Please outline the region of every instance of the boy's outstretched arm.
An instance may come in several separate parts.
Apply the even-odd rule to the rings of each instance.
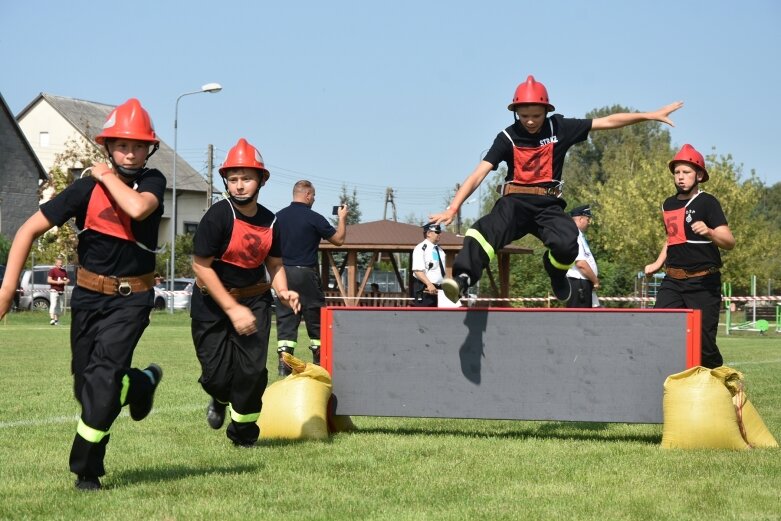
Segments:
[[[457,214],[460,207],[479,186],[485,178],[491,171],[493,165],[483,159],[473,171],[465,180],[456,193],[451,203],[445,211],[429,215],[429,222],[447,225],[451,223]]]
[[[592,119],[592,130],[603,130],[620,128],[645,121],[659,121],[674,127],[673,121],[669,118],[670,114],[683,106],[683,102],[679,101],[667,105],[653,112],[617,113],[598,118]]]

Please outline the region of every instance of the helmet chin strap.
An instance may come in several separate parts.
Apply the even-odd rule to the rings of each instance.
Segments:
[[[230,192],[227,183],[223,177],[223,182],[230,201],[237,206],[245,206],[255,202],[260,190],[259,186],[255,193],[249,196],[245,200],[240,200]]]
[[[699,183],[695,182],[695,183],[690,189],[686,190],[684,190],[680,187],[676,185],[677,191],[679,195],[683,195],[687,196],[691,194],[694,190],[699,188],[698,187]]]
[[[232,203],[238,206],[245,206],[255,202],[255,198],[254,197],[250,197],[244,200],[240,200],[235,197],[236,196],[230,195],[229,197]]]

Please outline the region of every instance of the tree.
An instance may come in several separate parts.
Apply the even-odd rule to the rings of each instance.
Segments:
[[[781,229],[781,181],[772,186],[768,187],[763,187],[761,198],[756,207],[757,215],[765,216],[773,225],[776,228]]]
[[[774,248],[781,243],[781,230],[768,215],[762,215],[757,209],[761,202],[765,187],[753,172],[746,181],[741,181],[741,169],[734,164],[731,155],[717,157],[713,153],[705,158],[710,176],[709,181],[703,185],[703,189],[710,192],[720,200],[732,232],[736,239],[736,247],[730,251],[721,253],[724,263],[723,280],[732,284],[734,294],[749,295],[751,276],[756,275],[759,280],[777,279],[781,278],[781,267],[778,263],[778,259],[768,254],[768,247]]]
[[[346,185],[343,184],[340,196],[340,205],[348,204],[348,211],[346,219],[346,225],[360,224],[362,216],[359,203],[357,196],[357,188],[353,189],[352,195],[348,195]],[[338,217],[332,217],[331,222],[335,227],[338,223]]]
[[[193,234],[186,233],[176,236],[175,241],[176,254],[175,259],[175,270],[179,277],[194,277],[194,272],[192,268],[193,242]],[[166,250],[156,256],[156,272],[165,275],[169,273],[170,267],[170,248],[166,248]]]
[[[0,265],[5,265],[7,262],[8,254],[10,250],[11,245],[11,241],[6,237],[4,235],[0,235]]]
[[[348,204],[348,212],[346,218],[346,225],[352,225],[361,223],[361,212],[357,194],[357,189],[353,188],[352,195],[348,194],[346,186],[343,183],[340,198],[340,205]],[[373,255],[367,252],[365,253],[359,253],[357,257],[357,267],[360,269],[365,269],[373,263]],[[337,265],[341,265],[344,261],[346,254],[342,253],[334,253],[334,259]],[[332,217],[331,222],[335,227],[338,223],[338,217]]]
[[[586,142],[577,145],[570,149],[563,177],[567,200],[584,201],[588,199],[590,187],[610,183],[614,173],[635,174],[642,163],[667,160],[671,157],[670,133],[661,122],[645,122],[618,129],[592,132]],[[618,105],[590,111],[585,117],[592,119],[618,112],[633,112],[629,108]]]

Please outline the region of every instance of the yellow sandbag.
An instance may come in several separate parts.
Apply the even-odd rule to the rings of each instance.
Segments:
[[[338,415],[334,414],[336,403],[335,397],[332,395],[328,405],[328,409],[327,420],[329,433],[350,432],[357,430],[357,426],[353,422],[350,416],[346,415]]]
[[[263,404],[260,417],[258,421],[261,439],[288,439],[293,440],[324,439],[328,438],[327,406],[331,393],[331,378],[328,372],[320,366],[306,363],[284,352],[283,360],[293,369],[293,373],[284,379],[276,382],[266,389],[263,396]]]
[[[776,440],[767,428],[758,412],[749,400],[745,392],[740,392],[733,397],[733,401],[743,424],[745,438],[750,446],[758,448],[774,448],[779,446]]]
[[[664,416],[663,433],[661,447],[666,448],[714,448],[745,449],[749,447],[741,434],[740,426],[733,402],[730,386],[734,389],[737,382],[743,378],[741,374],[727,367],[722,367],[712,370],[698,366],[668,377],[664,384],[663,412]]]

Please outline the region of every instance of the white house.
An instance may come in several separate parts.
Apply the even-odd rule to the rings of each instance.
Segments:
[[[74,139],[84,139],[96,146],[94,138],[100,131],[109,114],[116,106],[41,93],[16,116],[18,124],[46,172],[51,171],[56,155],[66,150],[66,143]],[[180,157],[177,157],[176,185],[177,201],[177,234],[193,232],[207,208],[208,181]],[[147,166],[160,170],[167,179],[167,188],[164,204],[164,212],[159,234],[161,245],[169,242],[171,234],[172,190],[172,177],[174,154],[173,149],[161,140],[159,149],[149,160]],[[83,165],[72,165],[73,169],[80,170]]]

